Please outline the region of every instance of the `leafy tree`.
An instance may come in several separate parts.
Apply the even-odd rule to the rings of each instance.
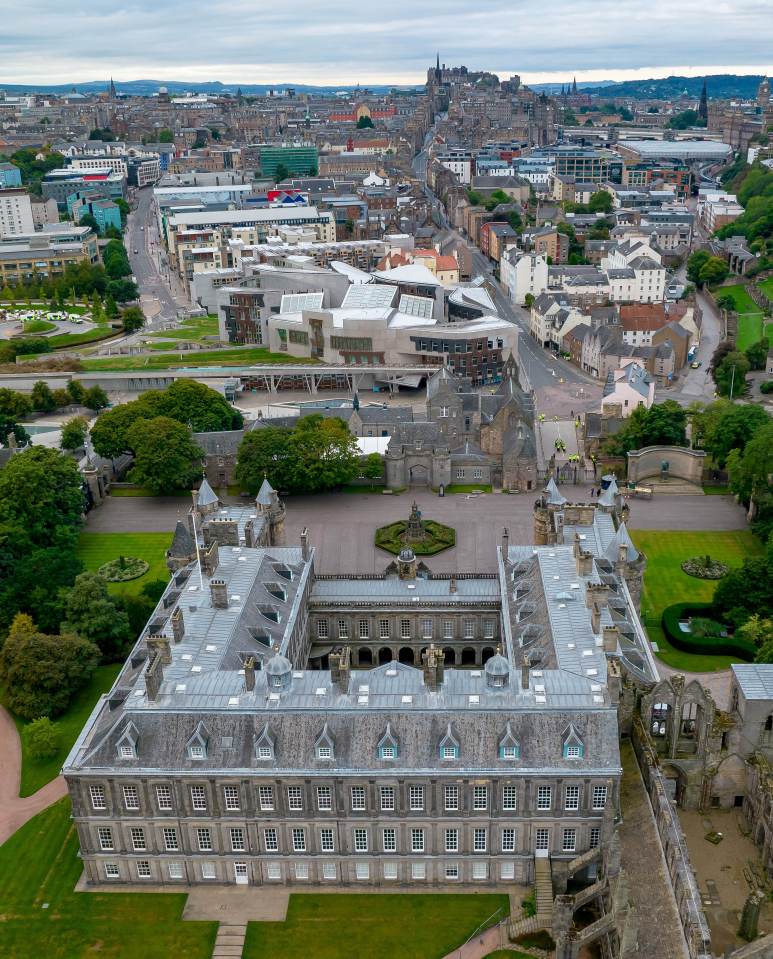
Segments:
[[[201,473],[202,452],[192,439],[190,429],[176,420],[161,415],[149,420],[139,420],[130,428],[127,438],[130,447],[134,452],[134,464],[130,474],[131,481],[150,490],[155,494],[169,493],[176,489],[190,488]]]
[[[366,115],[362,115],[358,120],[356,125],[357,129],[373,128],[374,126],[372,119]]]
[[[667,400],[661,404],[654,404],[648,410],[643,406],[637,407],[627,419],[621,430],[607,441],[606,448],[612,455],[623,456],[629,451],[652,445],[670,445],[683,446],[686,442],[686,433],[687,411],[674,400]]]
[[[61,740],[59,728],[45,715],[28,724],[23,731],[23,739],[27,755],[37,762],[51,759],[57,754]]]
[[[0,444],[7,446],[12,433],[16,440],[18,446],[25,445],[29,440],[29,435],[22,424],[18,423],[13,416],[0,412]]]
[[[163,128],[159,130],[157,138],[157,142],[162,143],[174,143],[174,137],[173,132],[167,128]]]
[[[13,456],[0,473],[0,522],[17,526],[26,531],[32,543],[42,547],[59,546],[73,542],[82,521],[84,502],[80,475],[76,463],[55,450],[37,446]]]
[[[138,288],[135,282],[128,279],[110,280],[107,285],[106,290],[109,296],[118,301],[124,303],[128,301],[136,300],[138,296]]]
[[[88,425],[86,419],[80,415],[69,420],[62,426],[61,435],[61,448],[66,451],[74,451],[80,449],[84,446],[85,441],[88,430]]]
[[[113,239],[108,242],[102,254],[105,270],[109,278],[115,280],[130,276],[132,272],[127,252],[121,240]]]
[[[78,222],[80,226],[87,226],[96,234],[100,234],[100,229],[97,221],[92,214],[87,213],[81,216]]]
[[[71,405],[71,399],[68,391],[64,388],[57,388],[52,393],[56,410]]]
[[[107,394],[101,386],[96,385],[86,390],[83,399],[83,405],[92,410],[98,411],[109,406],[109,400]]]
[[[524,306],[528,309],[530,309],[534,303],[535,299],[534,295],[530,293],[526,293],[524,299]]]
[[[746,357],[750,364],[751,370],[761,370],[765,369],[768,351],[769,351],[769,340],[764,337],[747,348],[745,352]]]
[[[122,227],[125,227],[126,222],[130,209],[128,202],[121,197],[116,197],[113,201],[120,211],[121,221]]]
[[[765,554],[748,559],[739,568],[731,568],[727,575],[718,582],[712,604],[722,620],[739,628],[755,613],[767,618],[773,608],[773,546],[769,542]]]
[[[274,177],[276,183],[281,182],[285,180],[289,177],[289,170],[285,164],[280,162],[277,166]]]
[[[28,416],[32,412],[33,406],[30,398],[24,394],[7,388],[0,388],[0,412],[18,419]]]
[[[291,490],[317,492],[350,482],[357,474],[359,457],[356,439],[342,420],[314,415],[301,419],[293,431],[290,441]]]
[[[723,282],[726,278],[729,271],[727,264],[724,259],[716,256],[710,256],[701,267],[699,275],[699,280],[701,284],[715,285]]]
[[[135,332],[143,327],[145,322],[145,316],[141,308],[136,306],[132,306],[124,310],[121,317],[124,331],[128,333]]]
[[[105,313],[108,318],[115,318],[120,314],[114,297],[109,293],[108,293],[105,300]]]
[[[33,387],[30,398],[34,409],[43,412],[50,412],[54,410],[56,406],[53,393],[48,385],[45,381],[37,381]]]
[[[751,367],[745,354],[734,351],[727,354],[713,372],[713,377],[719,394],[732,398],[742,395],[747,388],[746,375]]]
[[[66,632],[73,633],[93,643],[100,651],[105,661],[118,661],[124,657],[131,635],[128,618],[108,593],[107,584],[103,577],[94,572],[84,572],[77,577],[73,587],[67,592],[64,603],[64,620],[61,628]]]
[[[612,210],[613,204],[612,195],[605,190],[600,190],[593,193],[589,199],[588,208],[590,213],[601,212],[607,213]]]
[[[363,458],[360,464],[360,475],[365,478],[371,480],[371,486],[378,480],[382,479],[384,475],[384,468],[381,455],[375,452]]]
[[[13,622],[0,654],[0,682],[5,688],[7,706],[22,719],[34,720],[42,716],[57,716],[66,710],[73,696],[90,678],[99,660],[99,650],[87,640],[71,635],[54,636],[39,632],[29,616],[20,613]]]
[[[180,378],[164,391],[154,391],[154,407],[159,415],[167,416],[190,425],[195,432],[208,432],[240,429],[243,424],[243,416],[221,394],[196,380]]]
[[[66,388],[71,401],[74,405],[82,405],[85,394],[85,389],[80,381],[73,379],[68,382],[68,383]]]
[[[696,110],[688,109],[677,114],[671,117],[666,125],[668,129],[684,130],[692,127],[705,126],[705,121],[701,120]]]
[[[735,449],[742,451],[755,434],[769,423],[769,418],[763,408],[755,405],[738,405],[723,399],[709,405],[702,411],[693,416],[693,430],[694,438],[713,458],[720,467],[724,467],[730,452]]]
[[[753,503],[755,512],[752,527],[761,538],[768,539],[773,531],[773,487],[770,482],[770,478],[773,473],[773,422],[769,418],[767,423],[756,431],[743,450],[734,449],[728,454],[727,465],[732,491],[745,503]]]
[[[276,489],[286,489],[289,485],[289,475],[287,471],[291,430],[284,427],[266,426],[248,432],[241,442],[238,450],[235,477],[251,494],[256,495],[265,477]]]
[[[691,254],[687,262],[687,275],[691,282],[697,285],[701,284],[700,274],[703,267],[712,255],[706,250],[700,249]]]

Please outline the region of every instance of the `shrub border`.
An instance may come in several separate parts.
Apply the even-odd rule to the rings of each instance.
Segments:
[[[453,548],[456,544],[456,532],[454,528],[432,520],[426,520],[425,527],[430,538],[429,542],[425,541],[410,544],[411,548],[416,556],[425,555],[434,555],[447,549]],[[407,527],[406,521],[399,520],[376,529],[374,541],[377,547],[393,555],[398,555],[400,551],[406,544],[401,541],[395,541]],[[449,542],[443,542],[438,540],[433,532],[433,528],[441,528],[450,532]],[[400,528],[394,536],[382,537],[380,542],[379,534],[386,531]]]
[[[671,645],[683,652],[694,654],[736,656],[746,662],[754,662],[757,651],[756,646],[741,639],[726,637],[703,637],[697,639],[679,629],[678,621],[688,615],[704,615],[712,618],[713,606],[709,603],[676,603],[665,608],[662,613],[661,626]]]

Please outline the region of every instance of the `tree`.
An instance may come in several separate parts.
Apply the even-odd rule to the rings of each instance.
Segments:
[[[71,401],[74,405],[82,405],[85,394],[85,389],[80,381],[72,378],[68,383],[66,388]]]
[[[158,415],[167,416],[190,425],[194,432],[214,432],[240,429],[243,424],[243,416],[221,394],[196,380],[180,378],[164,391],[155,391],[153,395],[153,403]]]
[[[370,116],[366,115],[363,115],[359,117],[356,125],[357,129],[373,128],[374,126],[373,122]]]
[[[78,222],[80,226],[87,226],[96,234],[100,234],[100,229],[97,221],[92,214],[88,214],[88,213],[81,216]]]
[[[162,143],[174,143],[174,137],[173,132],[167,128],[163,128],[159,130],[157,138],[157,142]]]
[[[700,273],[703,267],[710,258],[710,253],[706,250],[700,249],[691,254],[687,262],[687,275],[691,282],[697,285],[701,285]]]
[[[0,412],[18,419],[28,416],[32,412],[33,406],[30,398],[24,394],[7,388],[0,388]]]
[[[526,293],[524,299],[524,305],[528,310],[533,306],[535,299],[534,295],[530,293]]]
[[[727,396],[731,398],[742,395],[747,388],[746,375],[751,367],[744,353],[734,351],[727,354],[722,360],[713,373],[714,380],[720,395]]]
[[[143,327],[145,322],[145,317],[141,307],[133,306],[124,310],[121,316],[124,331],[128,333],[135,332]]]
[[[739,628],[752,616],[757,613],[764,617],[768,617],[773,606],[773,545],[769,542],[765,554],[746,560],[741,567],[733,568],[718,582],[713,600],[713,606],[722,621]]]
[[[0,444],[7,446],[12,433],[18,446],[24,446],[29,440],[29,435],[22,424],[18,423],[13,416],[0,412]]]
[[[71,400],[69,394],[65,388],[57,388],[52,393],[56,410],[71,405]]]
[[[239,445],[235,477],[251,494],[256,495],[265,477],[277,489],[286,489],[288,485],[287,462],[289,458],[289,442],[292,430],[282,427],[278,427],[269,425],[251,431],[246,434]]]
[[[769,423],[769,418],[762,407],[754,405],[742,406],[723,399],[711,404],[693,417],[693,429],[694,437],[703,449],[710,453],[719,467],[723,468],[732,449],[743,451],[747,444],[757,432]]]
[[[723,282],[727,277],[729,270],[727,264],[724,259],[716,256],[710,256],[701,267],[699,275],[699,280],[701,284],[715,285]]]
[[[120,314],[115,300],[112,295],[108,292],[105,302],[105,313],[108,318],[115,318]]]
[[[371,485],[374,485],[375,481],[383,479],[384,473],[384,468],[381,455],[375,452],[368,455],[361,460],[360,467],[360,475],[365,478],[371,480]]]
[[[61,740],[59,728],[47,717],[43,716],[29,723],[24,729],[22,735],[27,755],[36,761],[44,761],[53,758],[57,754]]]
[[[126,652],[126,646],[132,639],[128,618],[108,593],[107,584],[103,577],[94,572],[84,572],[77,577],[73,586],[66,594],[64,605],[64,620],[61,628],[66,632],[75,634],[93,643],[100,651],[104,660],[109,662],[121,660]]]
[[[671,117],[666,125],[668,129],[684,130],[692,127],[703,126],[707,124],[701,120],[696,110],[688,109],[677,114]]]
[[[24,530],[34,544],[47,547],[73,542],[81,524],[84,505],[81,477],[76,463],[56,450],[36,446],[13,456],[0,473],[0,522],[15,525]]]
[[[0,654],[0,682],[5,688],[5,700],[10,709],[23,719],[33,720],[42,716],[53,717],[65,711],[74,695],[90,678],[99,660],[99,652],[93,644],[84,639],[70,635],[50,635],[38,632],[30,616],[19,614],[14,619]]]
[[[589,212],[593,213],[600,212],[608,213],[612,210],[613,204],[612,195],[605,190],[600,190],[593,193],[589,199],[588,208]]]
[[[613,455],[624,456],[628,451],[655,445],[670,445],[683,446],[686,442],[686,433],[687,411],[674,400],[667,400],[661,404],[655,404],[647,410],[644,406],[637,407],[630,415],[621,429],[607,441],[606,450]]]
[[[275,173],[274,178],[277,183],[281,182],[285,180],[289,177],[289,170],[285,164],[280,162],[277,166]]]
[[[290,441],[290,464],[291,472],[289,488],[296,491],[317,492],[348,483],[357,475],[359,457],[356,439],[343,421],[337,418],[323,418],[317,414],[301,419],[293,431]]]
[[[96,385],[87,389],[82,400],[84,406],[91,410],[98,411],[109,406],[109,400],[107,394],[101,386]]]
[[[130,429],[127,437],[130,448],[134,451],[135,461],[129,476],[132,482],[149,489],[155,494],[169,493],[176,489],[190,488],[201,475],[202,452],[192,439],[190,429],[176,420],[161,415],[148,420],[138,420]]]
[[[761,370],[765,369],[768,351],[769,351],[769,340],[764,337],[762,339],[751,345],[746,349],[745,354],[750,364],[751,370]]]
[[[88,425],[86,419],[81,416],[77,416],[64,423],[61,430],[61,448],[66,451],[72,451],[80,449],[84,446],[85,441],[88,430]]]
[[[56,403],[54,399],[54,395],[51,391],[51,387],[43,380],[38,380],[32,388],[32,392],[30,396],[33,408],[43,413],[49,413],[56,409]]]
[[[768,422],[756,431],[743,450],[735,449],[731,450],[727,459],[727,467],[732,491],[745,503],[752,503],[754,508],[753,530],[764,540],[769,539],[773,528],[773,488],[769,480],[773,472],[773,422],[768,418]]]
[[[113,202],[119,209],[122,227],[125,227],[126,222],[130,209],[128,202],[121,197],[116,197]]]

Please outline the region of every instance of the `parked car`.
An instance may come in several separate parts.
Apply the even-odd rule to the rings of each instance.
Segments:
[[[701,361],[693,361],[689,366],[693,369],[699,369],[702,365]]]

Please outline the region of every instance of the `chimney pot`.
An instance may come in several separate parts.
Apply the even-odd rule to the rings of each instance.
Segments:
[[[211,602],[213,607],[218,608],[227,608],[229,604],[227,586],[225,580],[214,578],[210,580]]]

